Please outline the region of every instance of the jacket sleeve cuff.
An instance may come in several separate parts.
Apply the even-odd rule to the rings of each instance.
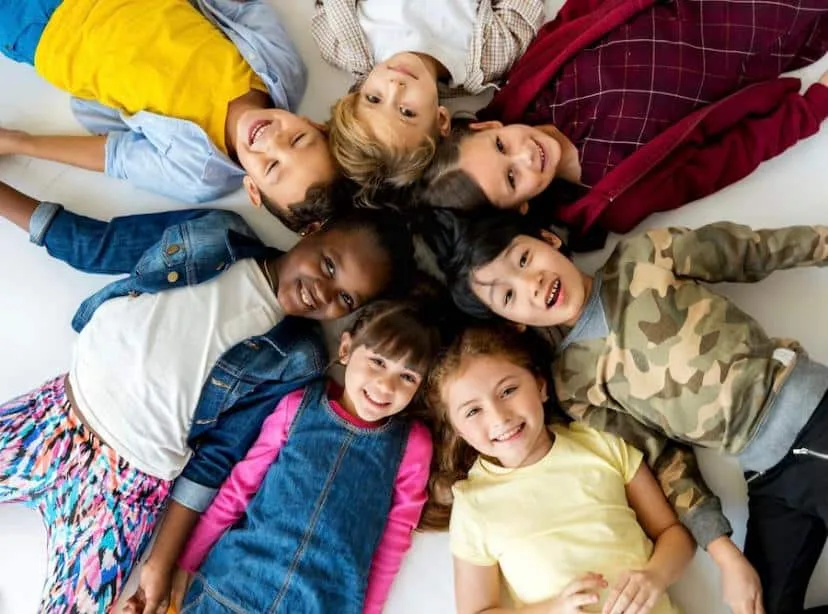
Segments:
[[[29,224],[30,241],[35,244],[42,246],[44,242],[46,234],[52,222],[58,213],[63,209],[62,205],[49,202],[40,202],[32,214]]]
[[[816,110],[817,116],[821,121],[828,117],[828,86],[824,85],[821,83],[814,83],[805,91],[805,97]]]
[[[709,544],[714,540],[722,536],[730,536],[733,531],[730,523],[723,513],[718,498],[713,497],[708,500],[694,507],[681,517],[681,521],[691,533],[699,546],[706,550]]]
[[[217,492],[216,488],[207,487],[180,476],[175,483],[171,494],[171,498],[181,505],[199,513],[202,512],[209,506]]]

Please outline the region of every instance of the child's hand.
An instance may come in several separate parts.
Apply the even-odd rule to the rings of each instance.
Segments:
[[[144,564],[141,570],[138,589],[127,602],[123,610],[123,614],[166,614],[170,604],[171,587],[173,574],[171,569],[163,569],[154,566],[149,562]]]
[[[607,586],[606,580],[599,574],[590,572],[567,585],[557,597],[549,601],[549,608],[546,614],[580,614],[584,612],[581,607],[596,603],[599,599],[598,592]]]
[[[650,612],[657,601],[665,591],[666,587],[661,579],[653,572],[649,570],[634,570],[626,572],[620,576],[610,592],[603,608],[602,614],[645,614]]]
[[[173,576],[170,600],[170,612],[179,612],[182,607],[183,601],[188,589],[193,576],[190,572],[177,566]]]
[[[21,153],[22,143],[30,134],[19,130],[15,130],[0,128],[0,155],[9,155]]]

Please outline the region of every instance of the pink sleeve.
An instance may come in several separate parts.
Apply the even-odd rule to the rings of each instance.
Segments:
[[[178,561],[178,566],[193,573],[198,569],[209,551],[225,531],[232,526],[241,517],[260,486],[268,469],[275,461],[287,438],[288,431],[302,398],[303,390],[297,390],[284,397],[264,422],[258,437],[244,458],[236,464],[228,477],[220,488],[211,504],[200,518]]]
[[[429,476],[432,452],[432,441],[428,428],[416,421],[411,429],[404,454],[396,477],[391,508],[386,527],[373,558],[371,570],[369,575],[364,607],[365,614],[380,614],[387,599],[393,581],[401,565],[403,557],[411,545],[413,531],[417,526],[428,495],[426,491]]]

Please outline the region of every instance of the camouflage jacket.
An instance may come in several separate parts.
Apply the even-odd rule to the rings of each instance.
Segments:
[[[599,273],[601,301],[608,331],[606,337],[577,339],[560,350],[552,368],[556,391],[564,411],[592,426],[621,435],[643,451],[677,513],[703,547],[730,529],[717,501],[702,481],[690,443],[734,454],[741,452],[756,432],[785,380],[804,351],[796,341],[770,338],[753,318],[700,282],[755,282],[778,269],[825,264],[828,259],[828,227],[795,227],[758,231],[731,223],[716,223],[694,230],[682,228],[658,229],[619,243]]]

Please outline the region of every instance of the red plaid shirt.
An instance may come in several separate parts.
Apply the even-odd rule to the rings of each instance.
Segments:
[[[547,24],[527,52],[515,65],[505,86],[482,115],[508,122],[555,125],[575,143],[581,154],[582,182],[597,189],[574,203],[562,202],[551,192],[536,199],[559,210],[559,220],[583,232],[601,217],[601,225],[610,231],[626,232],[652,211],[673,208],[718,189],[750,172],[762,161],[817,130],[826,110],[821,91],[808,98],[812,105],[800,105],[791,86],[752,88],[754,98],[736,95],[748,84],[766,80],[819,59],[828,49],[828,2],[824,0],[791,0],[744,2],[725,0],[568,0],[555,20]],[[731,139],[750,128],[756,108],[786,124],[761,123],[761,129],[777,141],[754,147],[753,157],[735,156],[734,168],[712,171],[714,147],[702,147],[706,139]],[[661,182],[658,197],[641,198],[656,167],[669,167],[672,154],[679,154],[686,163],[706,169],[713,180],[690,176],[681,179],[682,191],[666,192]],[[729,117],[730,125],[716,124],[716,135],[704,124],[715,106],[714,117]],[[727,106],[733,96],[741,108],[720,110],[714,103]],[[684,147],[691,139],[695,148],[693,161]],[[620,196],[635,193],[635,204]]]
[[[526,122],[532,124],[553,123],[575,143],[581,153],[582,182],[591,187],[641,146],[700,107],[724,98],[747,84],[776,77],[781,73],[820,59],[825,51],[824,42],[814,40],[819,33],[820,15],[826,14],[827,0],[804,0],[786,5],[774,2],[733,2],[729,0],[673,0],[654,4],[650,9],[640,12],[592,45],[585,48],[564,65],[558,75],[539,94],[526,113]]]

